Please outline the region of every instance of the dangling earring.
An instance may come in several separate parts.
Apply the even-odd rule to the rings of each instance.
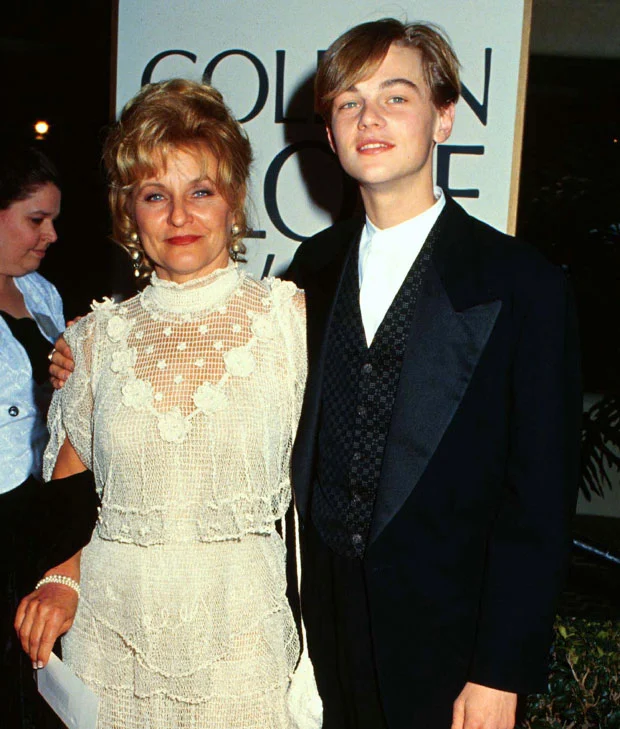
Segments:
[[[130,254],[133,262],[133,274],[135,278],[139,278],[141,275],[142,259],[142,255],[141,251],[137,249],[133,249]],[[134,244],[138,244],[139,240],[138,232],[133,231],[130,236],[130,241]]]
[[[140,277],[141,273],[141,254],[137,249],[131,252],[131,256],[133,263],[133,274],[135,278]]]
[[[230,256],[236,266],[241,257],[241,255],[244,251],[244,247],[242,243],[238,240],[233,240],[230,247]],[[231,234],[234,239],[241,234],[241,228],[235,222],[231,227]]]

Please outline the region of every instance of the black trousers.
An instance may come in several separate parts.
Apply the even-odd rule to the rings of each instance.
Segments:
[[[31,661],[23,651],[13,626],[16,610],[22,598],[34,589],[36,582],[41,576],[41,553],[44,548],[38,523],[40,510],[42,485],[32,477],[16,488],[0,496],[0,588],[2,596],[0,611],[0,646],[2,650],[0,664],[0,725],[4,729],[60,729],[62,724],[37,692]]]
[[[310,654],[314,665],[317,682],[324,706],[324,729],[387,729],[376,674],[363,564],[360,560],[342,557],[334,553],[325,543],[309,519],[302,538],[303,568],[304,619],[307,627]],[[306,583],[307,574],[312,584]]]
[[[304,597],[303,609],[308,635],[309,648],[324,708],[324,729],[450,729],[452,721],[452,703],[458,692],[448,686],[430,685],[422,691],[418,685],[412,685],[411,695],[402,699],[408,704],[406,724],[402,725],[397,720],[391,721],[383,702],[377,672],[364,564],[361,560],[345,558],[335,554],[325,543],[310,519],[304,531],[303,578],[302,590]]]
[[[324,729],[451,729],[453,702],[463,686],[433,681],[426,684],[412,684],[410,695],[401,698],[406,703],[405,720],[390,719],[389,710],[383,705],[375,661],[371,620],[368,603],[363,561],[345,558],[335,554],[325,543],[315,527],[309,519],[302,535],[302,578],[303,612],[307,630],[310,655],[313,662],[318,686],[324,707]],[[517,727],[522,726],[526,708],[525,697],[520,697],[517,712]]]

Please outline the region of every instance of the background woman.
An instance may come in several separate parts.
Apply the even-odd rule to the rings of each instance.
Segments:
[[[19,601],[41,575],[44,568],[73,553],[81,544],[77,526],[70,519],[61,530],[41,483],[41,460],[48,436],[44,418],[52,394],[47,381],[47,352],[65,325],[61,298],[52,284],[36,272],[49,247],[57,238],[54,223],[60,211],[61,196],[57,171],[49,159],[36,148],[26,147],[4,140],[0,147],[0,589],[3,597],[0,609],[2,727],[42,726],[48,713],[43,709],[32,678],[32,671],[22,652],[13,628],[14,615]]]
[[[81,593],[74,624],[62,643],[66,662],[101,696],[99,727],[264,729],[297,725],[287,708],[286,693],[299,656],[299,640],[285,593],[285,548],[275,526],[290,502],[289,459],[301,403],[306,367],[303,297],[292,284],[275,280],[256,282],[233,264],[246,229],[244,205],[251,155],[249,142],[215,90],[187,81],[176,80],[145,87],[126,107],[106,143],[104,157],[111,181],[110,195],[115,237],[130,251],[138,270],[153,270],[150,285],[137,297],[118,305],[106,301],[66,333],[75,361],[75,370],[54,401],[50,415],[52,438],[46,457],[46,471],[58,476],[92,468],[102,499],[102,512],[91,543],[77,556],[49,572],[48,581],[24,600],[16,616],[22,641],[33,661],[45,663],[56,626],[70,624],[76,609],[78,580]]]

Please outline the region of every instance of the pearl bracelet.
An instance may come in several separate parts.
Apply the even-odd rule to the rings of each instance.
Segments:
[[[41,579],[35,586],[35,590],[37,590],[44,585],[55,583],[69,587],[75,591],[79,598],[80,594],[80,587],[78,582],[67,576],[59,574],[51,574]]]

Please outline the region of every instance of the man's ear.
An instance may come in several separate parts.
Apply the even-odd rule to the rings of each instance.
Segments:
[[[437,112],[436,129],[435,127],[434,141],[439,144],[445,142],[450,137],[454,123],[455,111],[455,103],[450,103],[445,106],[438,109]]]
[[[332,150],[336,155],[338,153],[337,152],[330,124],[326,124],[325,128],[329,144]]]

